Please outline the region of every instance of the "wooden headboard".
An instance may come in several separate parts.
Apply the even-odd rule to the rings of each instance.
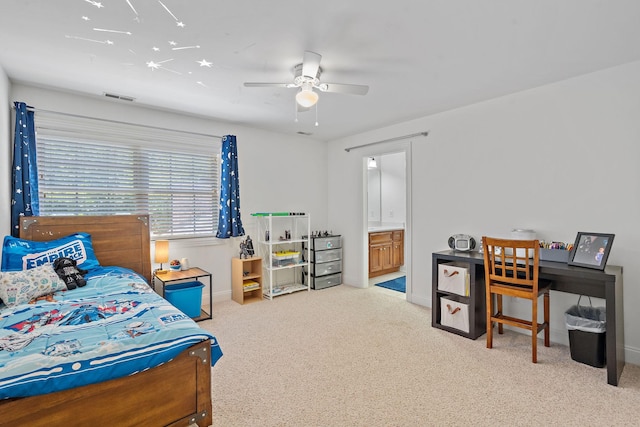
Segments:
[[[139,273],[150,282],[151,278],[149,215],[111,215],[109,216],[43,216],[23,217],[20,222],[20,238],[35,241],[45,241],[52,240],[78,232],[84,232],[91,235],[94,252],[101,265],[106,266],[119,266],[131,269]]]

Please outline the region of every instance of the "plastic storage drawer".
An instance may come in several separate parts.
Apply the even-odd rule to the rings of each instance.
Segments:
[[[315,277],[323,276],[327,275],[341,272],[341,261],[333,261],[325,263],[318,264],[316,263],[314,267],[314,273]]]
[[[341,273],[336,273],[338,274],[334,274],[317,278],[313,282],[313,288],[317,290],[329,287],[338,285],[342,283],[342,277]]]
[[[469,333],[469,305],[456,301],[447,298],[441,297],[441,325],[457,329],[466,333]]]
[[[333,236],[331,237],[320,237],[312,239],[312,250],[323,250],[341,248],[341,236]]]
[[[443,263],[438,265],[438,290],[452,293],[464,296],[469,296],[469,265],[462,263],[452,262],[450,263]]]
[[[320,263],[333,261],[337,261],[342,259],[342,249],[338,248],[340,249],[335,249],[319,251],[315,251],[315,263]]]

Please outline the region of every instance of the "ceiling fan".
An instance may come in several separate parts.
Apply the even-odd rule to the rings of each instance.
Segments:
[[[315,89],[322,92],[344,93],[348,94],[363,95],[367,94],[369,87],[365,85],[326,83],[322,83],[320,79],[322,72],[320,65],[321,55],[317,53],[305,50],[302,63],[296,65],[293,69],[294,78],[292,83],[277,83],[245,82],[244,87],[274,87],[299,88],[296,98],[297,104],[304,109],[308,109],[317,103],[319,96]]]

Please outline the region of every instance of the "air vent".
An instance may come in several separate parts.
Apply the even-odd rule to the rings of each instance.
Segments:
[[[310,132],[299,131],[296,133],[300,135],[309,136],[313,134]]]
[[[104,96],[110,98],[115,99],[132,102],[136,99],[135,98],[128,96],[119,95],[111,93],[106,93],[105,91]]]

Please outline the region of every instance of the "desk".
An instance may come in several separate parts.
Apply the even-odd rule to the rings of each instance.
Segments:
[[[475,339],[483,326],[486,333],[486,316],[479,315],[486,312],[486,302],[484,297],[484,264],[483,255],[478,252],[457,252],[448,250],[432,253],[432,293],[433,297],[432,326]],[[605,300],[606,308],[606,348],[607,380],[609,384],[617,386],[625,364],[624,351],[623,283],[623,268],[619,266],[606,266],[605,271],[573,266],[558,262],[540,261],[539,278],[553,281],[551,290],[601,298]],[[440,297],[447,294],[437,290],[438,263],[459,262],[470,263],[470,296],[457,298],[469,304],[471,331],[475,329],[478,333],[464,334],[440,324]],[[476,313],[475,317],[470,315]]]

